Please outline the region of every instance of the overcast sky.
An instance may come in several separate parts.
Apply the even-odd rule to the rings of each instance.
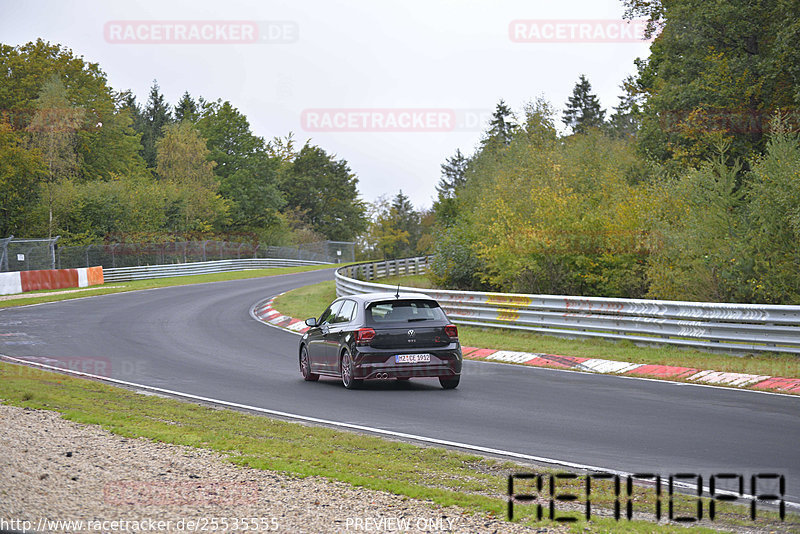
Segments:
[[[249,118],[254,133],[267,139],[293,132],[300,143],[308,139],[346,160],[359,179],[361,195],[367,201],[403,190],[418,207],[430,207],[440,175],[440,164],[458,148],[468,155],[474,151],[489,114],[501,97],[518,113],[525,103],[541,95],[561,111],[580,73],[586,74],[608,113],[617,103],[622,79],[635,71],[633,59],[648,55],[648,43],[632,38],[620,21],[624,10],[621,0],[568,0],[561,2],[529,0],[406,0],[393,2],[314,0],[278,1],[74,1],[0,0],[0,43],[18,45],[39,38],[69,46],[75,54],[100,64],[115,90],[131,89],[142,104],[155,78],[171,105],[187,90],[196,97],[228,100]]]

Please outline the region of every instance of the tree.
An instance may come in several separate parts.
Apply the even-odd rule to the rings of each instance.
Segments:
[[[72,107],[67,99],[65,87],[58,76],[53,76],[45,83],[40,95],[35,104],[36,111],[27,129],[31,147],[40,153],[47,169],[45,177],[45,192],[48,208],[48,237],[52,237],[54,228],[53,211],[54,198],[53,187],[56,182],[68,179],[74,175],[78,167],[76,148],[77,137],[76,133],[82,122],[84,110]]]
[[[764,155],[754,158],[752,172],[748,178],[749,187],[746,192],[748,203],[748,253],[744,255],[752,265],[752,271],[742,285],[748,290],[743,296],[749,302],[763,302],[781,304],[800,304],[800,273],[797,267],[800,263],[800,165],[800,135],[789,130],[786,119],[776,117],[771,124],[771,130]]]
[[[573,93],[566,104],[566,108],[563,114],[562,122],[576,134],[585,133],[589,129],[595,127],[600,127],[604,124],[605,111],[601,109],[599,101],[596,95],[591,92],[591,85],[587,78],[582,74],[573,89]]]
[[[800,7],[797,0],[772,2],[739,0],[727,1],[680,0],[668,2],[656,0],[625,0],[629,16],[647,16],[655,32],[660,30],[652,45],[649,59],[639,63],[638,83],[646,96],[638,142],[641,152],[649,158],[683,167],[699,167],[720,142],[730,142],[730,156],[747,162],[751,153],[764,153],[766,124],[773,112],[796,110],[800,104],[800,20],[796,15]],[[797,128],[798,119],[795,115],[793,127]]]
[[[186,120],[193,122],[197,119],[198,113],[198,106],[194,99],[191,96],[187,90],[175,106],[175,120],[179,122]]]
[[[421,226],[420,213],[415,210],[409,198],[400,190],[397,195],[393,198],[391,205],[391,216],[397,221],[397,227],[408,235],[408,240],[406,246],[400,248],[397,253],[402,257],[409,257],[416,254],[419,240],[421,236]]]
[[[699,169],[691,169],[678,179],[669,180],[661,188],[661,201],[655,217],[658,232],[666,237],[662,244],[653,251],[648,261],[649,297],[661,299],[727,302],[737,301],[741,296],[743,268],[748,270],[743,238],[745,223],[742,206],[743,192],[737,185],[737,177],[742,165],[729,160],[729,143],[723,143],[717,147],[717,155],[704,162]]]
[[[632,76],[628,76],[620,87],[624,93],[618,97],[619,101],[608,121],[607,127],[610,134],[617,137],[634,137],[638,133],[641,117],[641,96],[637,88],[636,79]]]
[[[124,110],[125,93],[117,94],[108,86],[106,76],[97,64],[84,61],[82,57],[76,57],[71,50],[60,45],[48,43],[40,39],[17,47],[0,44],[0,72],[4,73],[0,85],[0,114],[6,116],[14,129],[23,130],[28,127],[37,110],[36,103],[42,91],[44,83],[54,76],[58,76],[65,87],[64,95],[70,106],[84,110],[79,127],[76,131],[75,149],[77,156],[77,167],[74,173],[79,181],[108,180],[112,175],[127,174],[143,174],[145,165],[138,155],[140,147],[139,140],[129,119],[135,117]]]
[[[37,183],[44,177],[47,170],[39,154],[25,149],[20,135],[12,129],[10,123],[0,120],[0,236],[19,235],[23,233],[25,219],[33,206],[38,196],[38,188],[30,186]]]
[[[163,128],[172,121],[170,107],[166,102],[164,96],[160,92],[159,84],[154,80],[147,103],[142,112],[142,136],[141,140],[142,148],[142,156],[149,168],[156,168],[156,144],[163,134]]]
[[[369,205],[369,217],[370,221],[367,232],[364,237],[367,247],[373,254],[385,259],[392,259],[400,257],[400,247],[407,247],[409,242],[409,235],[407,231],[401,228],[398,220],[390,203],[384,195]]]
[[[482,141],[482,148],[497,146],[502,147],[509,145],[517,128],[513,113],[501,98],[497,105],[491,119],[488,131]]]
[[[269,156],[263,138],[253,135],[247,118],[228,101],[203,102],[196,127],[207,140],[208,159],[216,163],[215,172],[220,180],[220,193],[231,202],[230,211],[231,229],[241,230],[262,229],[278,224],[277,211],[284,206],[284,200],[277,186],[280,161]]]
[[[294,133],[289,131],[289,134],[283,138],[279,137],[274,137],[266,146],[266,151],[270,157],[279,160],[281,164],[290,163],[294,160],[297,154],[295,147]]]
[[[454,223],[457,217],[457,204],[456,195],[459,188],[463,187],[467,179],[467,170],[469,161],[458,148],[455,155],[449,158],[440,166],[441,170],[441,176],[438,184],[436,188],[438,196],[433,205],[433,211],[438,222],[444,226],[449,226]]]
[[[172,223],[177,225],[174,230],[182,232],[207,232],[218,228],[225,223],[228,207],[224,199],[218,195],[219,182],[213,171],[215,162],[207,160],[208,151],[205,141],[191,123],[183,122],[168,125],[164,128],[163,135],[156,144],[157,154],[157,172],[163,183],[177,193],[180,205],[181,218]]]
[[[449,158],[440,166],[442,175],[436,188],[440,199],[445,198],[455,198],[455,191],[466,183],[466,173],[469,160],[461,153],[460,149],[457,149],[455,155]]]
[[[302,218],[314,231],[323,235],[330,240],[347,241],[353,239],[366,228],[365,206],[358,196],[357,186],[358,180],[350,170],[345,160],[336,160],[334,156],[327,154],[322,148],[306,143],[289,167],[285,169],[280,178],[280,188],[286,199],[288,208],[293,208],[302,214]]]

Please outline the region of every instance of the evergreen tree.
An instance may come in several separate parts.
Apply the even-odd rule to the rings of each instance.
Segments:
[[[484,148],[494,145],[507,146],[510,144],[517,127],[515,122],[513,113],[501,98],[497,105],[493,114],[486,137],[481,141]]]
[[[130,90],[127,90],[119,93],[118,104],[119,111],[128,113],[131,119],[133,128],[137,133],[142,134],[144,130],[143,129],[144,120],[141,107],[136,100],[136,98]]]
[[[610,117],[607,125],[610,135],[618,137],[631,137],[635,136],[639,129],[641,108],[640,107],[640,96],[637,91],[636,82],[633,76],[627,76],[620,88],[625,92],[617,98],[619,98],[619,102],[618,106],[614,107],[614,112]]]
[[[441,225],[446,227],[452,225],[457,217],[456,194],[456,190],[466,184],[466,175],[469,159],[464,156],[458,148],[455,155],[447,159],[444,164],[441,164],[441,177],[439,183],[436,187],[438,195],[437,199],[433,205],[433,211],[437,220]]]
[[[436,189],[439,195],[439,199],[450,198],[454,198],[456,189],[466,183],[466,169],[469,161],[461,152],[458,148],[455,155],[447,159],[445,163],[441,164],[441,169],[442,175]]]
[[[157,155],[156,146],[157,142],[163,135],[163,128],[172,121],[170,107],[161,93],[158,83],[155,79],[151,88],[148,101],[142,113],[143,118],[142,125],[142,156],[149,168],[155,168]]]
[[[421,232],[420,221],[420,214],[415,209],[409,198],[400,190],[392,201],[391,208],[392,217],[397,221],[397,227],[408,234],[408,243],[399,249],[398,253],[400,257],[406,257],[413,256],[416,251]]]
[[[179,122],[186,120],[193,122],[198,118],[198,106],[196,101],[191,96],[187,90],[175,106],[175,120]]]
[[[600,127],[604,124],[605,112],[601,107],[598,98],[591,91],[591,85],[585,75],[581,75],[573,90],[573,94],[568,100],[563,116],[562,121],[566,126],[571,127],[574,133],[585,133],[589,128]]]

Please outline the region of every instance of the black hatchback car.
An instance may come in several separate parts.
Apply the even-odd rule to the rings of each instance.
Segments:
[[[321,375],[340,378],[346,388],[352,389],[361,385],[365,379],[389,379],[406,380],[416,377],[436,377],[444,389],[452,389],[458,387],[462,365],[462,356],[457,327],[450,323],[445,313],[434,299],[425,295],[410,293],[373,293],[338,298],[317,318],[310,318],[305,321],[310,328],[302,337],[299,348],[299,362],[302,375],[306,381],[317,381]]]

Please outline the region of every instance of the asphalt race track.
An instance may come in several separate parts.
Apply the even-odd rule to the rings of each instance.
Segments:
[[[745,474],[745,492],[749,494],[749,475],[756,473],[776,473],[786,475],[786,501],[800,503],[800,398],[726,389],[489,363],[466,361],[459,389],[443,391],[434,378],[407,382],[369,382],[362,390],[348,391],[336,380],[322,378],[318,383],[304,383],[298,370],[298,336],[261,324],[248,315],[254,303],[289,289],[332,278],[332,269],[291,275],[185,286],[110,295],[0,310],[0,354],[47,363],[58,360],[73,368],[118,379],[257,407],[623,471],[661,474],[700,473],[706,478],[713,473]]]

